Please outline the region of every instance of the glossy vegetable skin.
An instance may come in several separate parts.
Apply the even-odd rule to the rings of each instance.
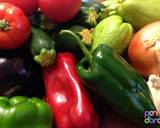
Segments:
[[[14,5],[22,9],[24,13],[28,16],[31,16],[32,15],[37,11],[38,7],[38,1],[36,0],[0,0],[0,3],[5,3],[3,2],[8,3],[9,3]]]
[[[50,106],[43,101],[37,98],[29,98],[21,96],[16,96],[9,99],[5,97],[1,96],[0,97],[0,124],[1,128],[18,128],[16,127],[23,128],[51,128],[52,126],[52,114]]]
[[[96,1],[84,1],[86,2],[82,2],[82,4],[80,10],[77,15],[73,20],[72,22],[71,20],[71,24],[73,22],[75,24],[76,24],[84,26],[88,28],[92,28],[96,26],[97,24],[101,19],[104,15],[103,9],[105,9],[105,6],[102,4]]]
[[[83,55],[83,54],[78,44],[78,41],[82,39],[81,35],[80,34],[82,31],[86,29],[84,26],[72,26],[67,29],[63,29],[59,31],[61,32],[59,32],[57,37],[55,39],[56,50],[59,52],[65,52],[69,51],[74,54],[77,58],[78,59],[82,57]]]
[[[160,46],[159,48],[160,41],[159,43],[160,37],[160,23],[159,21],[148,24],[137,32],[132,39],[128,48],[128,56],[131,63],[134,68],[138,71],[144,76],[147,77],[152,74],[159,75],[160,75],[160,64],[159,66],[160,58]]]
[[[76,16],[80,9],[81,4],[81,0],[60,0],[62,1],[58,0],[38,0],[39,6],[44,15],[45,15],[51,20],[57,23],[62,23],[66,22],[70,20],[74,17]]]
[[[133,121],[138,124],[144,127],[145,126],[144,119],[144,111],[149,110],[157,111],[153,103],[151,94],[145,80],[144,80],[142,76],[135,71],[123,58],[118,55],[119,54],[114,53],[112,49],[105,45],[100,45],[93,53],[92,58],[89,62],[89,63],[84,59],[83,58],[77,66],[77,71],[81,78],[87,82],[89,87],[95,91],[101,96],[103,97],[104,101],[110,105],[117,111],[122,115]]]
[[[56,59],[55,63],[53,66],[46,68],[43,69],[43,77],[45,84],[46,93],[46,97],[45,98],[47,102],[52,108],[54,115],[55,120],[54,120],[56,128],[99,128],[99,119],[97,114],[94,109],[86,90],[85,91],[84,85],[80,79],[76,71],[76,60],[73,54],[66,52],[68,53],[58,53]]]
[[[0,53],[0,95],[6,96],[9,97],[17,95],[27,96],[31,97],[33,96],[42,97],[44,94],[44,87],[43,82],[41,77],[40,68],[32,59],[32,58],[28,53],[27,49],[25,48],[21,48],[23,49],[19,49],[12,51],[1,50]]]
[[[29,45],[30,45],[29,48],[31,52],[31,54],[32,54],[35,61],[43,67],[45,67],[49,66],[53,64],[56,56],[56,52],[54,48],[55,44],[54,40],[49,36],[49,34],[43,30],[39,28],[33,27],[32,28],[31,33],[32,31],[31,39]]]
[[[30,25],[29,21],[25,15],[22,10],[11,4],[7,3],[0,3],[0,37],[0,49],[15,49],[19,47],[25,43],[29,37],[30,33]]]

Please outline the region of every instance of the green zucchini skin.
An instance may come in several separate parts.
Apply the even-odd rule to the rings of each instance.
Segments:
[[[102,17],[103,16],[105,15],[105,10],[104,12],[105,7],[104,5],[96,1],[90,1],[86,2],[87,1],[83,2],[82,1],[82,5],[78,14],[71,22],[71,24],[81,25],[86,27],[89,28],[94,28]]]
[[[39,28],[33,27],[32,25],[32,33],[30,42],[30,46],[29,46],[31,54],[33,55],[35,61],[41,65],[42,67],[46,67],[52,65],[54,62],[56,54],[56,52],[54,48],[55,47],[55,43],[53,39],[43,30]]]

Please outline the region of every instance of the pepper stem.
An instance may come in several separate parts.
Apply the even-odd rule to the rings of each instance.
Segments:
[[[5,31],[9,29],[9,24],[7,20],[3,19],[1,20],[0,21],[0,30]]]
[[[67,34],[65,36],[67,37],[68,35],[68,38],[72,38],[72,40],[73,40],[78,44],[76,45],[80,45],[79,46],[86,58],[89,63],[92,61],[92,55],[90,51],[89,51],[85,45],[85,43],[82,38],[81,40],[79,36],[81,35],[78,36],[77,34],[69,30],[61,30],[60,32],[60,36],[62,34]]]
[[[86,47],[84,43],[80,40],[78,40],[78,43],[80,47],[88,62],[91,63],[93,57],[91,53]]]

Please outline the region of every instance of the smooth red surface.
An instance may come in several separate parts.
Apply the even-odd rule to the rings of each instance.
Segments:
[[[10,3],[22,9],[27,16],[33,15],[36,11],[38,8],[38,1],[36,0],[0,0],[0,3],[5,2]]]
[[[70,20],[79,12],[81,5],[81,0],[38,0],[39,6],[44,15],[45,15],[51,20],[58,23],[62,23],[66,22]]]
[[[156,54],[155,49],[155,44],[153,43],[159,43],[160,46],[160,23],[159,21],[147,25],[138,31],[134,36],[129,45],[128,52],[129,59],[133,67],[138,70],[141,74],[147,77],[151,74],[155,74],[160,75],[160,67],[159,63],[160,59]],[[146,48],[146,43],[148,43],[148,45],[152,45],[147,47]],[[160,51],[160,47],[159,50]],[[160,56],[160,52],[159,53]]]
[[[93,106],[85,88],[76,71],[76,61],[74,56],[70,53],[58,53],[56,59],[55,64],[51,67],[44,69],[43,70],[43,76],[45,84],[46,92],[46,99],[45,99],[52,108],[54,115],[55,119],[54,123],[56,128],[99,128],[99,120],[96,112],[94,111]]]
[[[7,3],[0,3],[0,20],[6,20],[8,22],[9,26],[7,30],[0,30],[0,49],[14,49],[20,46],[25,43],[25,42],[28,38],[30,34],[30,24],[27,18],[21,9],[17,8],[17,7]]]

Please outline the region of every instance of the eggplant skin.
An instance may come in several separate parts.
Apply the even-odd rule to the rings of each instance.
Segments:
[[[32,97],[34,96],[42,98],[44,94],[44,87],[43,82],[41,76],[40,68],[38,64],[37,64],[32,60],[31,56],[20,52],[23,52],[21,51],[17,53],[7,52],[0,52],[0,95],[10,97],[18,95]]]

